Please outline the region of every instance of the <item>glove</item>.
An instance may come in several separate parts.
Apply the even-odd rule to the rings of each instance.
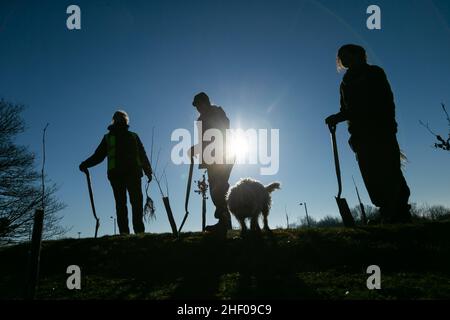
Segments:
[[[334,114],[330,116],[325,119],[325,123],[329,126],[336,126],[336,125],[339,121],[338,116],[335,114]]]
[[[196,157],[198,153],[197,148],[199,148],[199,145],[194,145],[190,148],[189,149],[187,153],[188,157],[191,158]]]
[[[86,173],[88,169],[88,167],[86,166],[84,162],[82,162],[79,166],[79,170],[82,172]]]

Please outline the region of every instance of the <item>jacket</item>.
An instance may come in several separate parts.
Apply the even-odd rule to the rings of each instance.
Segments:
[[[84,161],[83,165],[89,168],[101,163],[106,158],[108,158],[108,178],[111,179],[118,177],[130,176],[137,177],[143,177],[143,170],[147,176],[152,174],[152,169],[141,140],[137,134],[128,130],[128,125],[110,125],[108,128],[109,131],[103,138],[93,155]]]

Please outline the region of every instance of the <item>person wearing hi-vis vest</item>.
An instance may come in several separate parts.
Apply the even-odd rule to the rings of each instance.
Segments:
[[[141,140],[137,134],[128,130],[129,126],[129,117],[125,111],[119,110],[114,113],[112,123],[108,128],[109,132],[104,136],[100,144],[93,155],[79,165],[79,169],[84,172],[89,168],[101,163],[106,157],[108,164],[107,175],[112,187],[115,199],[117,220],[120,234],[129,234],[127,202],[127,190],[129,195],[132,208],[132,215],[133,229],[136,234],[145,232],[143,220],[143,197],[141,185],[141,179],[144,172],[150,182],[152,178],[152,169]]]

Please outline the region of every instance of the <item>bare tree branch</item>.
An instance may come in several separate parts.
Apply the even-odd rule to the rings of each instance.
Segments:
[[[36,209],[45,207],[44,228],[44,239],[64,234],[66,230],[60,226],[61,217],[56,214],[66,206],[56,198],[57,186],[46,179],[44,174],[45,156],[45,128],[43,135],[43,163],[41,175],[35,170],[35,155],[26,148],[15,143],[15,137],[26,129],[21,114],[23,106],[12,104],[0,99],[0,244],[11,243],[28,240],[33,224],[33,213]]]
[[[445,151],[450,151],[450,117],[448,112],[447,111],[444,103],[442,103],[441,106],[445,114],[449,129],[448,138],[445,140],[441,135],[437,134],[429,127],[428,123],[426,124],[425,124],[421,121],[418,122],[429,131],[435,137],[438,142],[433,145],[437,149],[441,149]]]
[[[430,128],[428,123],[425,124],[425,123],[420,120],[419,119],[419,123],[425,128],[426,128],[429,133],[436,137],[437,135],[437,134],[433,132],[431,128]]]

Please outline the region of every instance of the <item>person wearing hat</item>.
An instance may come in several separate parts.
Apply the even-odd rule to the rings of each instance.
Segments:
[[[226,157],[226,130],[230,128],[230,122],[226,114],[222,108],[211,104],[209,97],[206,93],[202,92],[195,96],[192,104],[200,114],[197,120],[200,125],[201,122],[201,130],[199,130],[199,136],[202,137],[198,146],[193,146],[190,151],[191,155],[198,155],[199,151],[203,153],[205,149],[212,141],[203,141],[203,133],[210,129],[216,129],[220,131],[224,140],[223,146],[225,150],[216,150],[216,152],[222,152],[224,162],[208,164],[208,161],[200,160],[199,169],[207,169],[210,196],[216,208],[214,216],[218,220],[218,224],[207,226],[206,231],[216,233],[221,236],[225,236],[228,230],[232,229],[230,212],[228,210],[225,198],[229,188],[229,179],[233,167],[233,163],[228,163]]]
[[[136,133],[129,131],[129,117],[125,111],[119,110],[114,113],[112,123],[108,128],[109,132],[102,139],[94,154],[80,164],[79,168],[83,173],[89,168],[101,163],[107,157],[107,175],[112,187],[115,200],[117,220],[120,234],[129,234],[127,202],[127,192],[128,192],[132,209],[132,220],[134,233],[144,233],[145,229],[143,221],[143,196],[141,186],[141,179],[144,172],[150,182],[152,179],[152,169],[141,140]]]
[[[381,221],[385,223],[406,223],[411,221],[410,206],[408,202],[410,191],[401,169],[401,160],[402,154],[400,150],[396,135],[397,131],[397,123],[395,119],[395,108],[394,97],[389,82],[383,69],[377,66],[368,64],[365,48],[357,45],[350,44],[340,47],[337,56],[338,69],[346,69],[340,88],[341,108],[339,113],[327,117],[326,122],[329,126],[336,126],[339,122],[347,121],[350,135],[349,144],[356,155],[362,176],[370,197],[373,204],[380,208]]]

